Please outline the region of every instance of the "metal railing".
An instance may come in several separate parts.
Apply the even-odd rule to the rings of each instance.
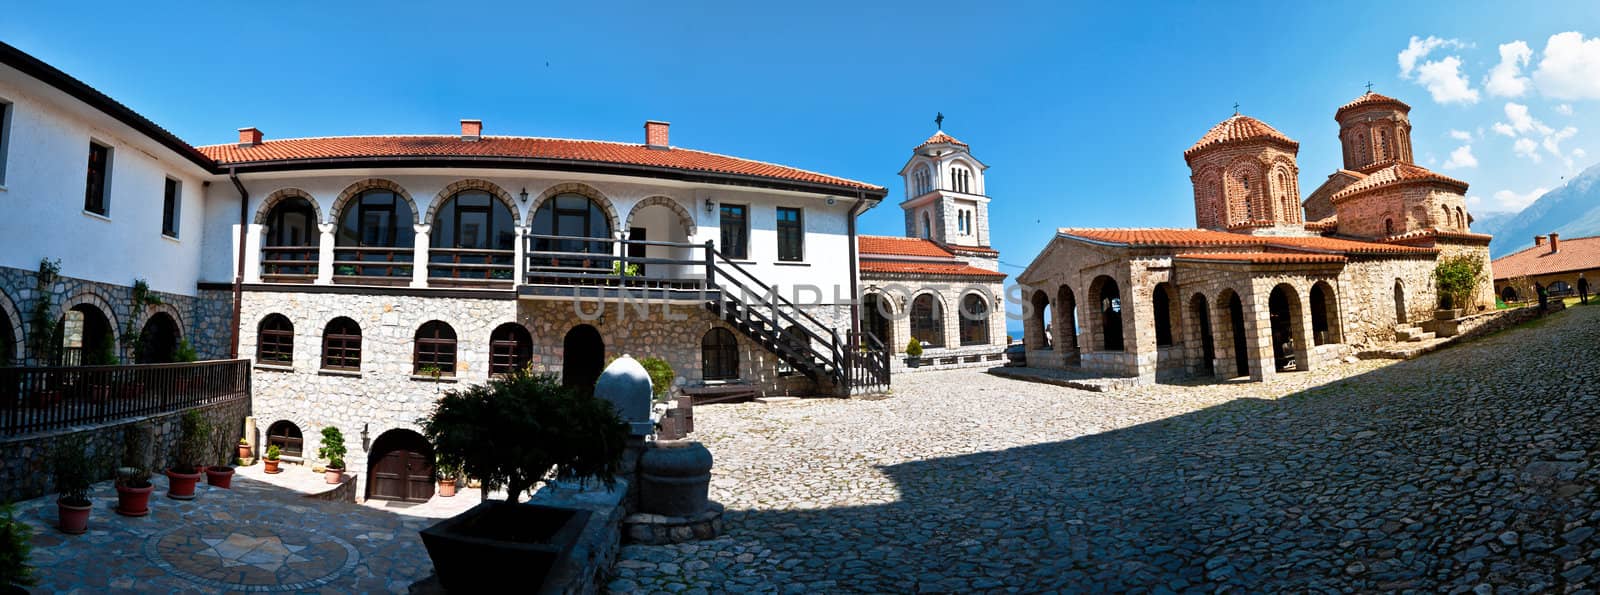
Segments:
[[[334,248],[333,277],[335,282],[346,283],[379,284],[393,284],[408,281],[412,276],[414,253],[415,249],[411,247],[364,247],[344,246]]]
[[[848,358],[848,385],[852,390],[867,389],[886,389],[890,383],[890,353],[884,344],[871,332],[864,331],[847,333],[851,340]]]
[[[514,250],[509,250],[435,247],[428,250],[428,272],[430,284],[451,285],[510,285],[514,279]]]
[[[170,412],[250,397],[250,361],[241,359],[168,364],[68,367],[0,368],[0,437]]]
[[[309,282],[316,278],[319,268],[319,246],[268,246],[262,248],[262,279],[271,282]]]

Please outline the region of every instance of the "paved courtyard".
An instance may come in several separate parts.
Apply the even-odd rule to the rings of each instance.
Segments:
[[[1593,589],[1600,584],[1600,464],[1600,307],[1578,307],[1539,323],[1403,363],[1361,362],[1327,370],[1284,375],[1272,383],[1144,387],[1111,393],[1091,393],[960,370],[896,378],[896,396],[882,401],[811,401],[793,405],[718,405],[697,410],[697,435],[717,457],[711,497],[728,505],[727,535],[707,543],[625,547],[612,590],[673,592],[1018,591],[1408,590],[1501,592]]]

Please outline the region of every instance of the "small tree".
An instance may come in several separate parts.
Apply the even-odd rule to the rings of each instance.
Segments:
[[[921,341],[913,338],[908,343],[905,350],[906,356],[913,358],[920,358],[923,353],[923,347]]]
[[[32,574],[32,568],[28,563],[31,547],[30,542],[32,531],[28,526],[15,518],[12,506],[9,503],[0,507],[0,587],[11,586],[32,586],[36,581]]]
[[[139,426],[130,426],[125,430],[124,447],[122,455],[121,465],[117,470],[117,483],[127,488],[143,488],[150,487],[149,477],[151,475],[148,462],[148,452],[150,440],[150,429]]]
[[[187,339],[181,339],[174,353],[174,359],[178,362],[184,362],[186,363],[198,361],[198,355],[196,349],[189,343]]]
[[[651,379],[653,395],[656,401],[665,401],[669,395],[676,377],[675,371],[665,360],[655,357],[647,357],[637,361],[645,368]]]
[[[61,441],[56,446],[53,455],[53,469],[55,488],[61,502],[73,506],[87,506],[91,504],[88,496],[95,474],[94,466],[87,452],[87,441],[78,437]]]
[[[1442,306],[1448,308],[1463,308],[1470,303],[1472,294],[1476,289],[1483,273],[1484,263],[1480,257],[1469,255],[1459,255],[1441,258],[1437,265],[1433,275]]]
[[[328,461],[328,468],[342,470],[346,467],[344,459],[347,453],[342,433],[337,427],[329,426],[321,430],[322,438],[318,456]]]
[[[268,446],[265,456],[265,460],[276,461],[280,460],[281,454],[281,450],[278,444],[273,444]]]
[[[601,479],[608,487],[613,484],[628,437],[628,430],[609,401],[578,393],[562,385],[555,374],[536,374],[523,370],[491,379],[488,383],[445,392],[429,417],[417,420],[427,438],[433,443],[439,464],[483,481],[485,489],[506,488],[508,502],[514,503],[537,482],[551,476],[563,480]]]
[[[206,459],[211,445],[210,439],[212,430],[211,425],[197,410],[190,410],[184,414],[180,422],[180,437],[178,447],[178,459],[173,471],[185,474],[197,473],[199,465]]]

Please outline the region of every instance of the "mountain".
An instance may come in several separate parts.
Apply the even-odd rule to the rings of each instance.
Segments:
[[[1474,214],[1471,229],[1472,232],[1492,235],[1497,235],[1499,231],[1504,225],[1519,213],[1514,212],[1489,212],[1491,213]]]
[[[1490,246],[1491,255],[1497,258],[1533,245],[1533,236],[1556,232],[1567,238],[1600,235],[1600,164],[1588,168],[1563,186],[1547,192],[1522,211],[1503,221],[1490,220],[1491,231],[1483,231],[1483,223],[1473,223],[1473,232],[1490,233],[1496,235]]]

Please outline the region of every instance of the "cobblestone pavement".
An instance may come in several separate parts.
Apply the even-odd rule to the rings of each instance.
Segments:
[[[894,398],[878,401],[811,401],[789,406],[723,405],[697,409],[697,435],[717,457],[711,496],[728,506],[726,535],[716,540],[671,546],[626,546],[610,589],[617,591],[715,592],[942,591],[1115,591],[1267,590],[1589,591],[1600,585],[1600,495],[1600,307],[1579,307],[1526,327],[1401,363],[1363,362],[1281,377],[1273,383],[1143,387],[1109,393],[1090,393],[959,370],[898,377]]]

